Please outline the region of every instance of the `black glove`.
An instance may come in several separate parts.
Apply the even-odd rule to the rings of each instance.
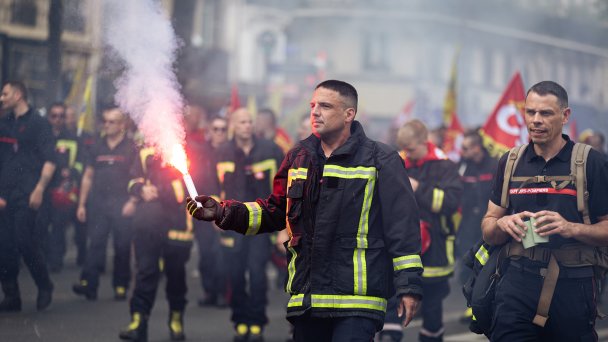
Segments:
[[[193,201],[189,196],[187,199],[187,209],[190,214],[195,218],[199,220],[210,221],[216,221],[220,220],[223,216],[224,212],[224,207],[214,199],[211,196],[202,195],[198,196]],[[197,202],[201,203],[203,207],[197,207]]]

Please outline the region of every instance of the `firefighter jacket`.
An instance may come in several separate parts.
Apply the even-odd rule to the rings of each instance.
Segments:
[[[457,226],[455,215],[458,211],[463,190],[463,186],[455,164],[446,157],[444,153],[428,141],[428,155],[419,160],[412,163],[406,156],[405,163],[409,176],[419,182],[418,188],[415,192],[415,196],[419,209],[421,224],[425,225],[428,229],[431,241],[428,249],[422,256],[422,262],[424,266],[423,281],[428,282],[444,279],[452,275],[454,267],[454,250],[455,230]]]
[[[288,318],[301,315],[307,311],[314,317],[362,316],[376,319],[381,326],[386,311],[387,299],[396,291],[398,295],[422,295],[420,275],[422,268],[419,254],[420,242],[418,211],[403,163],[396,152],[386,145],[372,141],[365,136],[362,126],[356,120],[352,125],[350,138],[326,159],[320,146],[320,139],[313,135],[297,144],[286,156],[274,180],[273,192],[268,198],[244,203],[232,201],[224,202],[224,217],[216,222],[222,229],[231,229],[247,235],[281,230],[287,227],[290,238],[286,243],[288,268],[286,290],[291,296],[287,307]]]
[[[181,173],[169,165],[163,165],[159,157],[155,155],[153,147],[147,147],[139,150],[139,157],[133,166],[131,172],[134,177],[129,183],[129,194],[141,199],[141,191],[143,186],[147,184],[154,185],[158,191],[158,198],[152,201],[157,201],[162,204],[163,212],[162,222],[155,222],[154,227],[147,227],[150,229],[157,229],[162,230],[162,234],[166,233],[169,240],[178,244],[191,244],[193,239],[192,224],[191,216],[184,211],[184,207],[186,196],[186,188]]]

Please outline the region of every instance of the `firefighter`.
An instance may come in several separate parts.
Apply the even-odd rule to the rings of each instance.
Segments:
[[[185,201],[185,187],[180,173],[171,166],[162,164],[159,158],[154,156],[154,148],[148,147],[140,150],[140,158],[133,168],[134,179],[129,182],[129,193],[139,199],[132,225],[134,235],[133,240],[137,268],[134,289],[130,302],[131,323],[118,335],[122,340],[147,341],[147,322],[151,312],[162,272],[166,274],[166,296],[169,303],[169,314],[168,323],[171,340],[179,341],[185,339],[183,323],[183,317],[186,304],[186,294],[187,290],[185,265],[189,258],[193,239],[192,220],[183,209]]]
[[[214,220],[220,228],[233,230],[245,235],[253,235],[282,230],[287,226],[289,241],[285,244],[288,251],[288,278],[284,287],[291,297],[287,306],[287,319],[294,324],[294,341],[371,341],[383,322],[388,298],[396,291],[400,299],[399,314],[406,317],[404,324],[408,325],[418,307],[422,294],[420,276],[422,266],[419,254],[420,242],[418,210],[404,165],[395,150],[367,138],[360,123],[354,120],[357,109],[357,92],[353,86],[343,81],[329,80],[317,85],[310,102],[310,119],[314,134],[299,143],[287,154],[274,180],[273,192],[268,198],[247,202],[228,200],[218,203],[209,196],[199,196],[196,200],[202,203],[203,209],[197,209],[191,199],[188,204],[190,211],[197,219]]]
[[[456,165],[448,159],[446,155],[431,142],[428,137],[428,130],[420,120],[412,120],[404,124],[399,130],[397,136],[397,142],[405,153],[405,163],[419,208],[420,218],[420,227],[423,236],[428,236],[428,241],[423,241],[423,250],[427,247],[421,258],[424,269],[422,276],[423,291],[425,298],[422,308],[423,323],[419,333],[419,341],[442,341],[444,329],[442,319],[442,301],[449,293],[448,278],[453,274],[454,264],[454,237],[456,225],[452,216],[457,213],[463,188]],[[401,340],[401,329],[394,325],[389,324],[399,322],[398,318],[387,315],[387,325],[383,331]]]
[[[119,108],[112,106],[103,110],[104,134],[103,138],[98,140],[91,150],[81,183],[77,213],[77,217],[80,222],[87,222],[89,247],[87,257],[78,283],[72,286],[73,292],[84,297],[89,300],[96,300],[99,283],[99,278],[105,264],[107,244],[110,232],[113,238],[114,256],[112,285],[114,290],[114,298],[120,301],[125,300],[128,286],[131,277],[130,262],[132,235],[130,224],[131,217],[134,213],[137,199],[129,194],[127,189],[130,178],[130,169],[137,157],[137,148],[134,142],[126,136],[126,116]]]
[[[235,341],[261,341],[264,327],[268,321],[266,316],[267,286],[266,264],[270,260],[271,242],[268,236],[244,236],[231,232],[223,232],[221,239],[225,259],[228,270],[232,294],[230,305],[232,312],[231,318],[235,327]],[[234,138],[221,146],[218,151],[217,171],[224,198],[246,200],[251,201],[270,192],[272,188],[272,181],[277,171],[283,156],[279,147],[271,141],[254,137],[252,115],[243,107],[232,113],[230,121]],[[249,277],[247,283],[246,273]]]
[[[56,139],[55,149],[57,166],[49,187],[49,195],[50,204],[41,222],[46,230],[50,225],[46,251],[48,268],[52,272],[60,272],[63,267],[63,261],[66,251],[66,230],[75,215],[78,198],[78,186],[83,170],[83,154],[78,137],[66,128],[66,105],[60,102],[52,104],[48,110],[47,117],[52,127],[52,132]]]
[[[11,146],[7,149],[2,149],[3,154],[0,181],[0,209],[6,221],[0,227],[0,238],[4,240],[5,248],[0,249],[0,279],[5,298],[0,304],[0,311],[21,311],[21,301],[18,283],[19,261],[22,257],[38,289],[36,306],[39,311],[46,309],[52,302],[53,285],[50,279],[43,251],[42,239],[45,235],[41,226],[36,221],[48,185],[56,168],[53,148],[55,143],[50,124],[37,113],[28,103],[28,93],[24,84],[17,81],[9,81],[3,87],[0,99],[4,113],[2,120],[5,136],[0,136],[0,141]]]

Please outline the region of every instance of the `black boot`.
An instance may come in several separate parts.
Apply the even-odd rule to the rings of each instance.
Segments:
[[[183,311],[171,311],[170,313],[168,325],[169,325],[170,337],[172,341],[181,341],[185,340],[183,325]]]
[[[89,286],[86,280],[81,280],[78,284],[74,284],[72,288],[73,292],[76,294],[84,296],[88,300],[94,301],[97,300],[97,291]]]
[[[147,342],[147,317],[140,313],[136,312],[132,314],[132,320],[125,330],[122,330],[119,334],[120,339],[125,340],[140,342]]]
[[[2,284],[2,289],[4,293],[4,298],[0,304],[0,312],[17,312],[21,311],[21,304],[20,293],[19,288],[17,282],[5,281]]]
[[[52,301],[53,284],[52,286],[52,284],[47,288],[43,288],[38,290],[37,303],[36,303],[38,311],[42,311],[49,307]]]

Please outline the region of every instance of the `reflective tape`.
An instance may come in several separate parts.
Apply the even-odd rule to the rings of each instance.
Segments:
[[[218,176],[219,181],[223,184],[224,182],[225,174],[229,172],[232,173],[235,171],[235,163],[233,162],[226,161],[224,162],[218,162],[216,166],[216,168]]]
[[[434,187],[433,192],[431,210],[433,213],[437,213],[441,210],[443,203],[444,196],[445,192],[442,190]]]
[[[407,255],[405,256],[400,257],[396,258],[393,258],[393,265],[394,271],[411,268],[423,268],[422,262],[421,259],[419,255]]]
[[[367,309],[385,312],[386,310],[387,302],[385,298],[367,296],[349,295],[326,295],[312,294],[311,299],[311,307],[316,308],[350,309]]]
[[[56,143],[56,148],[60,149],[64,149],[68,150],[69,155],[68,156],[68,165],[71,169],[75,165],[78,148],[77,142],[73,140],[63,139],[59,139]]]
[[[475,256],[476,258],[483,267],[487,262],[489,259],[489,253],[487,249],[482,245],[476,253]]]
[[[243,203],[247,208],[249,213],[248,229],[244,235],[256,235],[258,232],[261,225],[262,217],[262,210],[260,205],[256,202],[247,202]]]
[[[298,256],[297,253],[293,247],[287,247],[288,251],[292,254],[292,256],[287,268],[288,268],[288,278],[286,286],[286,292],[288,293],[292,293],[292,286],[293,280],[295,276],[296,270],[295,264],[297,256]]]
[[[275,159],[267,159],[262,161],[254,163],[251,166],[254,173],[269,171],[269,175],[270,187],[272,188],[273,179],[277,172],[277,163]]]
[[[295,307],[302,306],[303,304],[304,294],[302,294],[292,295],[287,305],[287,307]]]

